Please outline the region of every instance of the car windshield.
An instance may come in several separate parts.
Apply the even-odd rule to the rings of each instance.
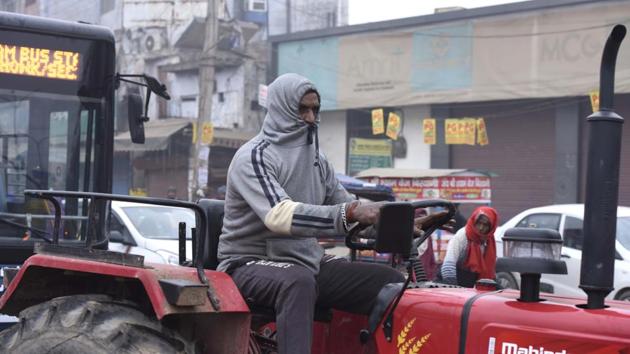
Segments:
[[[191,209],[171,207],[136,206],[131,207],[126,207],[122,208],[124,212],[129,218],[134,226],[143,237],[154,239],[177,240],[179,233],[179,222],[186,222],[186,238],[191,240],[191,233],[190,229],[195,226],[196,222],[194,213]]]
[[[630,217],[619,217],[617,221],[617,225],[616,238],[621,244],[624,248],[630,251]]]

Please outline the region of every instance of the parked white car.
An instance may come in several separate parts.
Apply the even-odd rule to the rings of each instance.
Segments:
[[[553,205],[529,209],[520,213],[502,225],[495,234],[497,245],[497,256],[501,257],[503,253],[503,244],[501,238],[506,229],[517,227],[549,228],[559,231],[563,239],[563,245],[561,253],[562,260],[566,262],[568,275],[546,274],[541,274],[541,291],[550,292],[560,295],[586,297],[585,293],[579,288],[581,263],[581,253],[583,234],[583,224],[584,204],[567,204],[565,205]],[[619,206],[617,212],[616,257],[614,275],[614,289],[606,298],[630,301],[630,207]],[[500,284],[506,287],[516,288],[520,282],[520,277],[518,273],[504,273],[498,272],[497,277]]]
[[[178,264],[179,260],[178,251],[179,243],[178,239],[180,222],[186,222],[186,256],[187,260],[192,260],[192,249],[191,228],[196,226],[195,214],[192,210],[185,208],[116,201],[112,201],[111,206],[112,213],[110,221],[110,233],[109,250],[114,251],[140,255],[144,256],[146,262],[159,263]]]

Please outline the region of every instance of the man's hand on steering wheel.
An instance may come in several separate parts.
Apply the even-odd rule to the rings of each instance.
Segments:
[[[351,203],[346,206],[346,215],[348,223],[359,223],[360,226],[365,227],[373,225],[377,223],[380,213],[380,209],[386,202],[361,203],[357,201]],[[448,213],[447,211],[443,211],[420,217],[414,219],[414,235],[417,236],[421,235],[421,230],[426,230],[433,225],[443,220]],[[450,232],[454,232],[453,228],[455,220],[451,219],[439,228]]]
[[[360,203],[359,200],[351,203],[346,206],[346,215],[348,223],[353,223],[358,222],[362,226],[368,226],[376,224],[379,218],[380,212],[380,207],[387,202]]]
[[[435,213],[420,217],[414,219],[414,236],[418,237],[422,234],[422,230],[426,230],[437,222],[439,222],[448,214],[448,210]],[[454,232],[453,228],[455,221],[454,219],[451,219],[439,228],[450,232]]]

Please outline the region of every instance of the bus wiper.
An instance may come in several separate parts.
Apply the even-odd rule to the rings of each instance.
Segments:
[[[47,231],[32,227],[26,225],[11,221],[4,219],[6,218],[0,217],[0,223],[3,223],[11,226],[30,231],[32,236],[42,239],[48,243],[52,243],[52,240],[44,236],[45,235],[49,233]]]

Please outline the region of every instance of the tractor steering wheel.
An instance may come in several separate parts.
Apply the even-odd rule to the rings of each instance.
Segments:
[[[376,230],[374,229],[375,225],[363,226],[357,225],[351,229],[345,239],[346,246],[352,250],[373,250],[376,243]],[[410,203],[414,210],[419,208],[438,207],[444,207],[448,209],[448,213],[444,216],[428,227],[420,237],[414,244],[420,245],[436,230],[448,222],[454,215],[456,211],[455,206],[450,201],[436,199],[434,200],[425,200],[413,202]],[[368,233],[372,233],[372,235],[368,234],[366,238],[360,238],[360,232],[366,229]]]
[[[428,237],[436,230],[444,225],[452,219],[456,212],[455,205],[449,201],[436,199],[437,200],[424,200],[420,201],[412,202],[412,205],[415,210],[419,208],[438,207],[443,207],[448,209],[448,213],[444,217],[440,219],[424,231],[415,244],[420,245],[425,242]]]

